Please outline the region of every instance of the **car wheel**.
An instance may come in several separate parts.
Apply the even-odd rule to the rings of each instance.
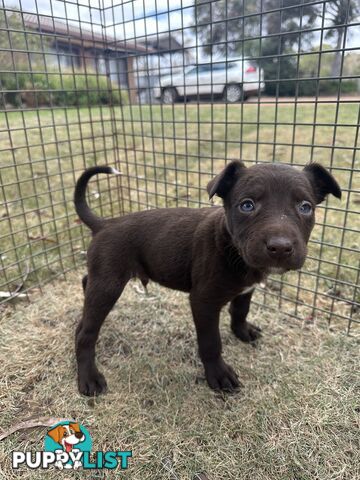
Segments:
[[[162,98],[162,103],[167,104],[174,104],[177,98],[177,94],[176,89],[172,87],[168,87],[163,90],[161,98]]]
[[[224,92],[224,99],[226,102],[233,103],[237,102],[241,100],[243,95],[243,91],[241,85],[237,84],[230,84],[225,87]]]

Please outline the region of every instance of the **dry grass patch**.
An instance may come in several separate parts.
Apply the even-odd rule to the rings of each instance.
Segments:
[[[29,417],[48,416],[75,418],[90,430],[94,443],[94,450],[133,449],[129,471],[111,476],[131,480],[194,479],[196,473],[205,472],[210,480],[298,480],[331,479],[354,480],[360,478],[359,439],[359,344],[356,338],[329,331],[324,324],[308,324],[270,313],[253,305],[250,318],[263,328],[264,337],[257,348],[240,343],[230,332],[227,314],[223,314],[222,331],[225,357],[237,370],[245,386],[237,396],[223,396],[210,391],[204,381],[202,368],[196,354],[196,341],[186,295],[150,285],[149,296],[143,295],[135,283],[130,283],[103,327],[98,347],[98,361],[108,380],[109,393],[96,399],[81,397],[76,390],[73,342],[74,328],[81,312],[82,296],[79,274],[71,274],[66,281],[50,285],[34,303],[3,311],[0,327],[0,396],[1,426],[3,430]],[[41,450],[46,428],[37,428],[13,434],[0,443],[0,478],[44,479],[44,473],[25,470],[15,473],[10,469],[9,454],[14,449]],[[95,478],[94,473],[67,474],[66,478]],[[58,479],[58,472],[52,469],[45,478]]]

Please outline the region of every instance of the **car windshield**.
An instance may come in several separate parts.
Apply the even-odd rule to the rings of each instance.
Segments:
[[[186,75],[191,74],[195,74],[197,71],[197,66],[193,66],[189,67],[186,71],[185,69],[185,73]]]
[[[190,75],[220,71],[225,71],[223,70],[234,68],[239,66],[239,61],[237,58],[236,60],[225,62],[216,62],[189,66],[185,71],[185,75]]]

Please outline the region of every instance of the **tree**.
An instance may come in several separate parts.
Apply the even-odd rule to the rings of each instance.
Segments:
[[[246,55],[258,58],[261,65],[265,72],[266,86],[267,93],[289,95],[295,93],[295,81],[283,81],[283,79],[290,79],[296,76],[296,58],[294,48],[299,41],[301,32],[302,48],[305,43],[310,43],[312,34],[303,32],[313,25],[317,17],[316,7],[307,0],[259,0],[248,1],[240,0],[231,0],[206,3],[202,0],[196,0],[194,11],[194,29],[201,43],[205,44],[204,50],[207,54],[238,55]]]
[[[326,4],[325,20],[330,22],[330,24],[334,27],[326,32],[326,38],[331,38],[336,37],[336,50],[332,64],[331,71],[331,76],[335,77],[341,75],[341,60],[343,52],[342,47],[346,26],[356,20],[360,14],[360,3],[356,0],[329,0]]]
[[[195,0],[194,11],[194,31],[200,41],[204,46],[203,49],[209,55],[218,54],[228,56],[239,55],[243,53],[249,54],[251,50],[251,42],[243,39],[249,39],[257,33],[259,22],[256,16],[252,17],[251,14],[256,13],[259,7],[259,0],[253,0],[251,3],[243,0],[221,0],[214,2],[206,2],[203,0]]]
[[[266,10],[272,12],[266,15],[266,34],[277,39],[278,47],[278,51],[281,55],[287,48],[292,47],[298,42],[301,35],[302,41],[311,39],[311,34],[304,33],[307,29],[311,28],[315,21],[317,16],[316,8],[306,0],[284,0],[280,3],[279,0],[265,0]]]

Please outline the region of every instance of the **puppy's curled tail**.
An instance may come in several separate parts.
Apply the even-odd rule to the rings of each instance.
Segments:
[[[90,209],[86,201],[86,191],[87,185],[91,177],[100,173],[111,174],[115,174],[120,175],[121,173],[115,169],[111,167],[105,166],[96,166],[87,169],[79,178],[76,184],[74,198],[75,208],[77,213],[79,217],[92,231],[94,233],[98,232],[102,228],[104,224],[104,220],[93,213]]]

